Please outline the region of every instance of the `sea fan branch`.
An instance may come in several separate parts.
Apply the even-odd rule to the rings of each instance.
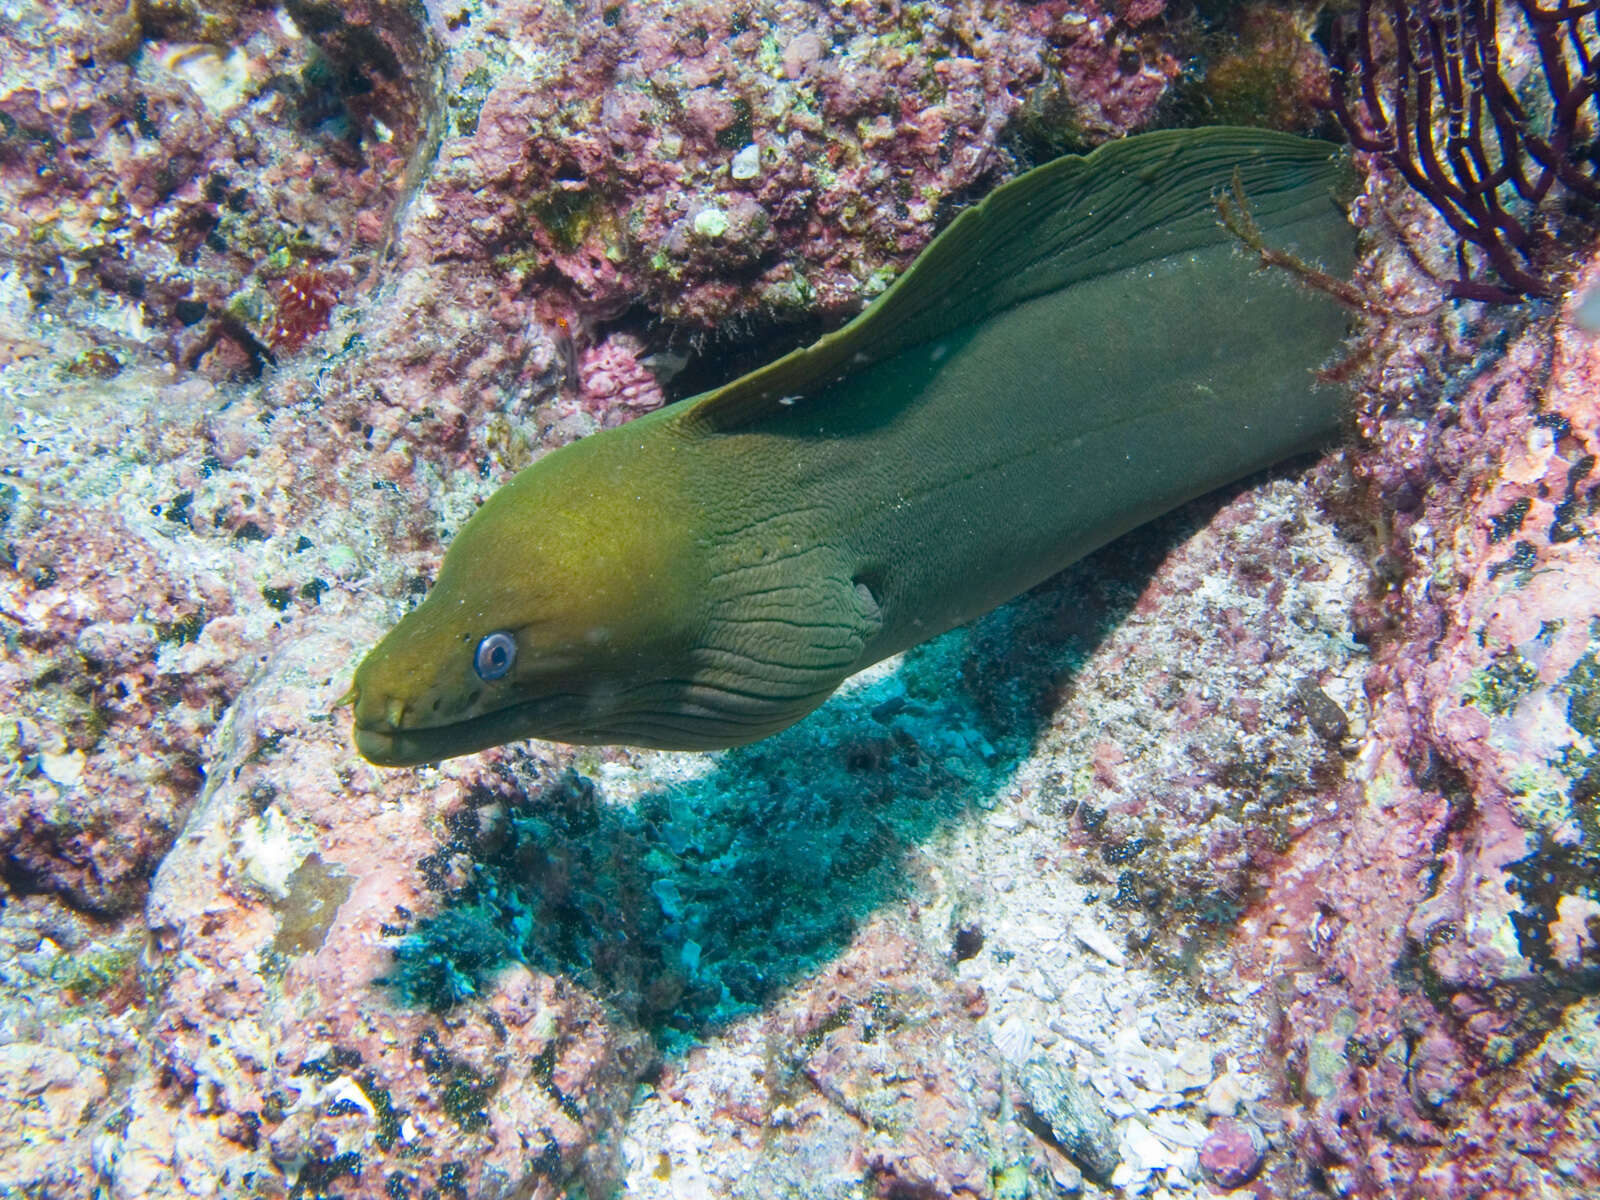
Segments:
[[[1459,277],[1445,285],[1453,297],[1497,301],[1551,294],[1564,219],[1572,209],[1600,204],[1600,168],[1593,152],[1600,81],[1600,0],[1543,7],[1534,0],[1515,0],[1507,27],[1526,38],[1536,59],[1530,79],[1517,86],[1507,79],[1500,54],[1501,11],[1497,0],[1360,0],[1354,28],[1335,27],[1332,50],[1333,70],[1329,105],[1355,149],[1381,157],[1438,210],[1461,244]]]

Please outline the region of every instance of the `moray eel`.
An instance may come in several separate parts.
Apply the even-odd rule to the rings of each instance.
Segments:
[[[819,706],[851,673],[992,609],[1135,526],[1207,491],[1327,440],[1340,426],[1341,397],[1312,376],[1347,332],[1343,310],[1281,271],[1263,272],[1218,223],[1214,198],[1237,180],[1265,237],[1340,276],[1351,269],[1355,237],[1336,195],[1347,183],[1335,146],[1263,131],[1211,129],[1141,134],[1035,168],[963,213],[878,300],[847,326],[732,383],[547,454],[501,489],[459,530],[430,593],[359,664],[352,691],[356,748],[375,765],[427,763],[522,738],[688,749],[723,748],[783,730]]]

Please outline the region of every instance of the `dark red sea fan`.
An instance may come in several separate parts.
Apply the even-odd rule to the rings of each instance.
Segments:
[[[314,270],[304,269],[282,279],[275,290],[276,314],[269,339],[274,350],[289,353],[299,350],[308,340],[328,327],[330,314],[338,296],[324,276]]]
[[[1600,87],[1600,1],[1542,6],[1535,0],[1516,0],[1503,8],[1537,55],[1529,78],[1516,87],[1501,62],[1501,5],[1493,0],[1360,0],[1354,25],[1336,29],[1332,49],[1331,107],[1355,149],[1379,155],[1435,206],[1461,241],[1459,277],[1447,286],[1457,298],[1500,300],[1549,295],[1562,237],[1574,209],[1589,216],[1600,202],[1600,169],[1595,154],[1597,91]]]

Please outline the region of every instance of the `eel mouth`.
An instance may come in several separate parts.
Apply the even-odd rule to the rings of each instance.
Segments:
[[[805,695],[777,707],[762,706],[756,711],[736,711],[748,698],[677,680],[651,679],[637,686],[585,692],[557,691],[445,724],[407,727],[401,723],[408,708],[399,699],[374,696],[366,705],[354,686],[353,742],[361,757],[379,767],[409,767],[434,763],[516,741],[534,739],[576,745],[620,745],[671,751],[717,751],[752,742],[792,725],[828,698],[832,687]],[[730,711],[727,695],[737,700]]]
[[[352,727],[355,747],[366,761],[381,767],[404,767],[430,764],[476,752],[505,743],[535,737],[559,741],[569,740],[557,723],[540,720],[572,698],[556,696],[521,703],[453,723],[429,727],[381,728],[357,723]]]
[[[368,762],[381,767],[406,767],[430,764],[516,741],[534,739],[576,745],[625,745],[651,749],[682,751],[716,751],[758,740],[793,723],[828,696],[821,692],[797,712],[785,712],[769,719],[735,727],[705,714],[614,708],[576,720],[574,716],[584,711],[583,698],[569,693],[546,696],[449,724],[410,728],[354,723],[353,738],[356,749]]]

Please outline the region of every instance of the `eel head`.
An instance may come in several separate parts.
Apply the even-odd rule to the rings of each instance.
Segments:
[[[596,436],[545,458],[494,495],[460,530],[426,599],[392,629],[358,666],[352,689],[355,745],[363,756],[377,765],[400,766],[432,762],[528,736],[570,742],[613,742],[629,712],[651,704],[652,692],[677,673],[693,633],[695,564],[687,521],[657,497],[640,498],[635,487],[617,487],[615,439]]]

